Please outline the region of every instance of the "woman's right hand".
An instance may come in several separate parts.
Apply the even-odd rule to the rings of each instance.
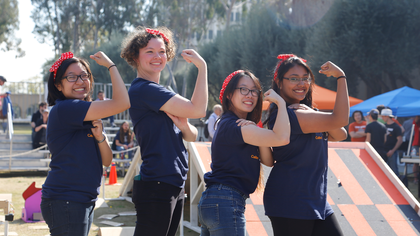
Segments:
[[[269,89],[268,91],[264,93],[264,99],[265,101],[269,101],[271,103],[275,103],[278,107],[280,103],[285,103],[284,99],[279,95],[272,89]]]
[[[111,60],[110,60],[106,54],[101,51],[98,52],[93,55],[90,55],[90,58],[96,61],[96,63],[107,68],[110,68],[108,67],[114,64]]]
[[[205,61],[195,50],[191,49],[186,49],[182,51],[181,55],[184,59],[185,60],[189,63],[191,63],[191,62],[199,69],[202,67],[206,65],[206,63]]]

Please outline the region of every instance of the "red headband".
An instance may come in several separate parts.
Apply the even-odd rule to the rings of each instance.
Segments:
[[[165,42],[169,44],[169,39],[161,32],[157,30],[149,29],[151,28],[147,28],[144,30],[150,34],[161,36],[164,40]]]
[[[281,64],[282,63],[288,59],[292,57],[296,57],[300,59],[304,62],[306,63],[308,61],[302,58],[300,58],[293,54],[279,54],[277,57],[280,61],[277,63],[274,74],[274,80],[277,81],[278,69]]]
[[[223,98],[224,92],[226,88],[226,87],[229,83],[233,76],[239,73],[244,73],[244,71],[242,70],[238,70],[232,73],[227,77],[226,78],[224,81],[224,82],[220,91],[220,95],[219,98],[221,102],[222,104],[223,102]]]
[[[57,71],[60,66],[64,60],[71,58],[73,58],[73,53],[71,52],[65,52],[67,53],[62,53],[60,58],[53,64],[49,70],[50,72],[54,72],[54,79],[55,81]]]

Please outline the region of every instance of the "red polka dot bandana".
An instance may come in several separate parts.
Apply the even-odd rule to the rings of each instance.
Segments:
[[[161,32],[157,30],[149,29],[151,28],[146,28],[146,32],[148,32],[150,34],[161,36],[164,40],[165,42],[169,44],[169,39]]]
[[[242,70],[238,70],[234,72],[229,75],[224,81],[223,86],[222,84],[222,89],[220,90],[220,94],[219,98],[221,102],[222,104],[223,102],[223,98],[224,92],[226,88],[226,87],[229,83],[233,76],[239,73],[244,73],[244,71]]]
[[[62,53],[60,58],[53,64],[49,70],[50,72],[54,72],[54,79],[55,81],[57,71],[60,66],[64,60],[71,58],[73,58],[73,56],[74,56],[72,52],[65,52],[67,53]]]
[[[295,57],[299,58],[299,57],[295,56],[297,55],[291,54],[279,54],[276,58],[280,60],[276,66],[276,68],[274,74],[274,80],[277,81],[278,69],[281,64],[282,63],[286,60],[290,58],[291,57]],[[305,63],[308,61],[302,58],[300,58],[304,63],[305,61]]]

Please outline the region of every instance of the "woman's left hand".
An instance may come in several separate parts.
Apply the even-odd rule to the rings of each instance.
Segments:
[[[187,118],[186,118],[175,116],[167,112],[165,112],[168,116],[173,122],[180,130],[184,130],[182,129],[188,126],[188,122]]]
[[[103,139],[103,135],[102,133],[103,127],[102,120],[100,119],[96,120],[93,120],[92,122],[92,126],[93,124],[94,128],[91,128],[92,133],[95,139],[100,141],[101,140]]]
[[[235,122],[238,123],[238,126],[242,126],[241,127],[250,125],[254,125],[256,126],[255,122],[243,119],[239,119]]]

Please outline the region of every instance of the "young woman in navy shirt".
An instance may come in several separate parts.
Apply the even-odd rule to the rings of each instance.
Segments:
[[[312,109],[312,94],[314,82],[314,75],[304,60],[292,54],[283,54],[278,57],[279,61],[275,70],[272,88],[290,105],[287,110],[289,116],[291,129],[290,144],[280,147],[273,147],[273,155],[275,163],[266,184],[264,195],[264,205],[266,214],[270,218],[275,235],[297,235],[301,236],[308,235],[343,235],[327,199],[328,141],[341,141],[347,137],[346,130],[342,127],[348,124],[349,110],[349,103],[345,73],[332,62],[327,62],[321,66],[319,73],[337,78],[337,94],[333,112],[319,112]],[[278,106],[271,106],[269,114],[269,129],[274,127],[277,114]]]
[[[188,63],[192,62],[198,69],[198,75],[194,91],[191,100],[184,98],[159,84],[161,72],[165,67],[167,62],[174,58],[176,52],[172,32],[163,26],[156,29],[143,28],[139,27],[124,40],[121,56],[137,71],[137,78],[133,81],[129,90],[129,95],[132,106],[129,110],[136,137],[139,144],[143,161],[140,172],[140,180],[135,179],[133,189],[133,202],[136,208],[137,216],[135,235],[154,235],[158,236],[175,235],[180,221],[185,195],[184,186],[188,170],[188,153],[182,141],[195,141],[197,136],[197,129],[187,122],[187,118],[200,118],[206,115],[208,91],[207,86],[207,64],[194,50],[188,49],[182,51],[181,55]]]
[[[88,235],[93,218],[94,206],[100,189],[103,166],[110,166],[112,159],[112,152],[109,146],[106,136],[102,131],[102,125],[101,118],[108,117],[124,111],[130,106],[127,90],[115,65],[104,53],[99,52],[89,57],[109,70],[113,86],[113,98],[109,100],[92,102],[91,96],[93,89],[93,78],[88,63],[84,60],[73,56],[71,52],[64,53],[51,68],[48,83],[48,103],[52,108],[49,115],[47,133],[47,142],[51,155],[50,171],[42,189],[42,197],[41,208],[44,219],[48,225],[51,235]]]
[[[121,151],[129,149],[134,147],[134,134],[132,130],[130,128],[128,121],[124,121],[121,125],[119,130],[116,134],[114,140],[115,138],[115,143],[117,151]],[[133,151],[129,151],[128,153],[128,157],[130,160],[133,156]],[[121,153],[122,158],[122,160],[125,154],[126,153]]]
[[[215,235],[230,235],[235,236],[246,235],[245,221],[245,200],[256,190],[260,177],[260,162],[267,165],[273,165],[270,146],[279,146],[288,144],[290,133],[289,119],[286,110],[286,103],[278,94],[271,89],[264,94],[266,100],[276,104],[279,108],[273,130],[261,128],[256,125],[261,119],[263,97],[259,80],[249,71],[240,70],[233,73],[226,78],[220,93],[220,100],[223,106],[223,113],[218,124],[212,143],[211,150],[212,161],[211,166],[211,171],[205,174],[206,189],[203,193],[198,206],[202,236]]]

